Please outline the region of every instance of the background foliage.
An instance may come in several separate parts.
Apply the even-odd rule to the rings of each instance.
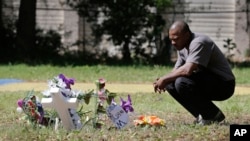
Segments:
[[[88,21],[92,26],[93,33],[97,45],[100,41],[102,35],[108,35],[110,40],[112,40],[114,44],[122,46],[123,60],[120,60],[116,58],[110,58],[104,54],[100,57],[96,57],[98,54],[91,54],[88,52],[83,52],[79,51],[75,52],[65,52],[67,47],[61,43],[60,34],[55,31],[45,31],[37,27],[35,23],[36,15],[36,1],[25,1],[21,0],[18,17],[14,18],[10,16],[8,17],[0,17],[1,43],[5,45],[0,47],[1,59],[0,63],[17,62],[32,64],[45,63],[51,63],[51,62],[59,64],[61,60],[71,62],[85,63],[89,62],[100,63],[118,63],[129,64],[137,62],[144,64],[150,64],[154,63],[161,64],[165,64],[169,62],[168,57],[160,58],[161,57],[168,56],[169,48],[166,48],[165,45],[161,39],[160,34],[164,26],[165,22],[160,14],[166,7],[170,5],[170,0],[147,0],[129,1],[123,0],[101,1],[97,0],[91,1],[78,0],[80,1],[68,0],[68,4],[78,11],[81,16],[87,17]],[[155,55],[152,50],[157,49],[162,49]],[[1,2],[1,14],[5,5]],[[141,47],[144,43],[148,43],[146,48]],[[100,22],[100,15],[102,20],[104,21]],[[104,62],[100,60],[106,60]]]
[[[80,16],[87,18],[87,21],[91,23],[91,26],[96,42],[101,42],[103,35],[108,35],[108,40],[112,40],[115,46],[116,45],[122,46],[122,50],[123,60],[124,63],[131,63],[132,59],[131,55],[133,51],[135,57],[143,56],[149,60],[152,53],[147,54],[145,50],[154,48],[156,44],[160,39],[159,37],[161,33],[164,26],[165,26],[165,22],[160,14],[161,11],[171,4],[169,0],[138,0],[134,1],[120,0],[110,0],[106,1],[98,0],[81,0],[77,1],[73,0],[67,0],[68,4],[72,7],[77,10]],[[149,42],[146,48],[142,48],[142,44],[147,43],[145,42]],[[152,43],[154,44],[152,47]]]

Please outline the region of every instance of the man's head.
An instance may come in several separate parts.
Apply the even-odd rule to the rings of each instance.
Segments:
[[[169,37],[173,46],[178,50],[182,50],[184,47],[188,47],[191,39],[191,35],[192,35],[190,30],[188,24],[183,21],[178,21],[174,22],[171,26],[169,30]]]

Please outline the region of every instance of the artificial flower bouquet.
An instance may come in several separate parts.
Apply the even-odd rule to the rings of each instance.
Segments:
[[[153,115],[149,116],[142,115],[140,116],[136,119],[134,121],[135,126],[165,126],[165,120],[162,119],[158,117]]]
[[[19,99],[17,102],[17,111],[21,113],[22,112],[23,112],[27,115],[23,118],[26,119],[32,123],[46,124],[44,119],[44,114],[45,114],[42,106],[38,98],[32,93],[34,93],[33,89],[32,91],[30,91],[24,99]]]
[[[51,98],[50,88],[59,88],[62,95],[66,98],[77,98],[78,102],[81,103],[89,104],[91,97],[95,98],[94,116],[95,117],[89,118],[86,114],[93,110],[86,111],[82,111],[84,104],[77,112],[77,109],[69,109],[70,114],[74,118],[73,121],[75,121],[76,129],[80,129],[88,122],[89,122],[91,119],[94,127],[99,127],[100,123],[100,114],[106,114],[105,108],[114,102],[114,98],[116,97],[116,93],[109,92],[105,87],[106,80],[102,78],[96,80],[96,90],[89,90],[85,92],[80,91],[71,89],[71,85],[74,85],[75,81],[73,78],[67,78],[64,74],[59,74],[59,75],[48,81],[48,89],[42,92],[44,98]],[[32,123],[42,125],[46,126],[51,124],[49,123],[55,123],[56,119],[58,116],[57,112],[52,110],[48,111],[43,109],[43,105],[40,102],[38,97],[34,95],[34,91],[30,91],[24,99],[20,99],[16,102],[18,106],[17,111],[23,111],[27,117],[28,120]],[[132,103],[130,95],[128,95],[128,100],[126,101],[121,98],[121,102],[120,106],[127,112],[133,112],[134,110],[132,106]],[[83,117],[85,116],[85,123],[82,125],[80,121]]]

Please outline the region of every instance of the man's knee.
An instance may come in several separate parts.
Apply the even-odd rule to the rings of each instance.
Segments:
[[[165,87],[168,92],[170,89],[170,91],[174,89],[175,89],[174,84],[175,83],[171,83],[167,85],[165,86],[167,87]]]
[[[186,77],[180,77],[176,79],[174,84],[177,92],[180,94],[184,94],[193,92],[195,86],[195,82],[192,80]]]

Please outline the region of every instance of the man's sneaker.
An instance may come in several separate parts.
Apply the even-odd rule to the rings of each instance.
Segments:
[[[203,117],[199,114],[196,118],[193,123],[195,124],[199,124],[197,123],[201,122],[202,118]]]
[[[215,123],[219,123],[225,119],[225,115],[220,111],[219,111],[216,116],[212,119],[210,120],[206,120],[201,118],[201,120],[197,123],[200,125],[209,125]]]

